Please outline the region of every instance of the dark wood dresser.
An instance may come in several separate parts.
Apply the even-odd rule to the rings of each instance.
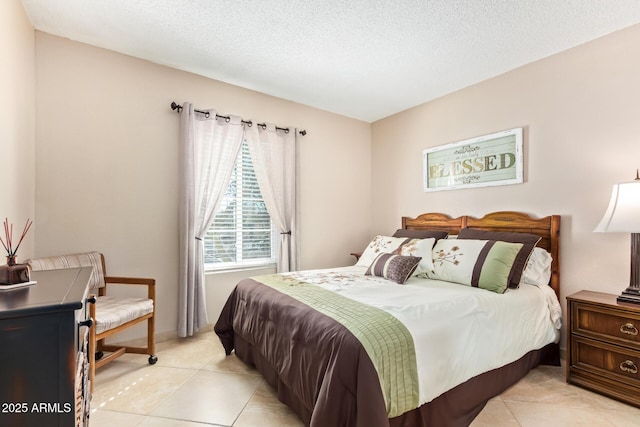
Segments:
[[[31,277],[37,284],[9,290],[0,290],[0,426],[88,426],[90,391],[88,381],[88,335],[91,322],[87,306],[88,284],[92,268],[74,268],[40,272],[32,272]]]
[[[628,303],[616,303],[616,295],[586,291],[582,291],[567,297],[569,328],[567,336],[567,382],[578,385],[627,403],[640,407],[640,375],[638,371],[640,364],[640,306]]]

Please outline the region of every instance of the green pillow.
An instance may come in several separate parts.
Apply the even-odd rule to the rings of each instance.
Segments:
[[[444,239],[437,242],[432,252],[434,268],[428,275],[429,278],[451,282],[484,289],[498,293],[504,293],[508,286],[512,268],[523,245],[524,244],[487,240],[456,239],[454,240]]]
[[[520,283],[522,274],[527,264],[529,258],[534,248],[541,239],[540,236],[527,233],[491,231],[476,229],[463,228],[458,235],[458,239],[487,240],[503,241],[513,243],[520,243],[523,245],[512,268],[509,280],[509,288],[517,288]]]

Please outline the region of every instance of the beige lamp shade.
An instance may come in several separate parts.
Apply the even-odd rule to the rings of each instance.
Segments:
[[[602,219],[595,229],[596,232],[619,232],[640,233],[640,181],[634,181],[613,185],[612,193],[609,205]]]

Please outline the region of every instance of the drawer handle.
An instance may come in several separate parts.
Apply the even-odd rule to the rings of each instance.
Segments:
[[[631,360],[627,360],[623,362],[619,366],[621,371],[626,372],[633,374],[635,374],[638,372],[638,368]]]
[[[638,329],[631,323],[627,323],[620,326],[620,333],[636,336],[638,335]]]

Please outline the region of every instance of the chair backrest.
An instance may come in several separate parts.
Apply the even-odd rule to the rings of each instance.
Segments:
[[[104,275],[104,258],[102,254],[98,252],[89,252],[85,253],[72,254],[30,259],[24,262],[30,266],[32,271],[39,271],[83,267],[93,267],[93,272],[89,282],[91,290],[96,290],[105,286]]]

